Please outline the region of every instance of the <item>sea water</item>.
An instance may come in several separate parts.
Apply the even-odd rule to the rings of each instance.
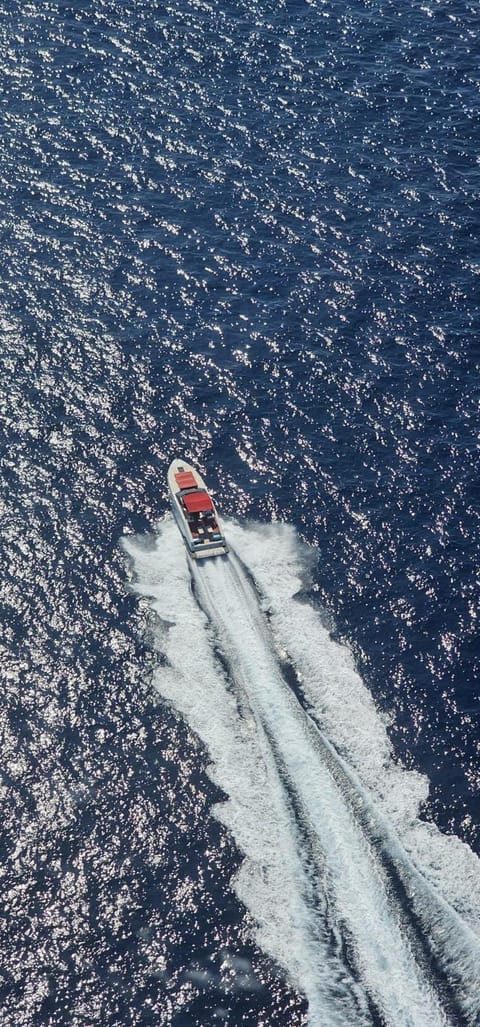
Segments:
[[[237,2],[49,2],[0,5],[3,79],[1,177],[1,316],[2,778],[2,1022],[9,1025],[234,1025],[302,1027],[306,1024],[474,1025],[478,1017],[479,848],[478,769],[478,324],[478,12],[470,3]],[[191,567],[167,509],[166,468],[177,454],[201,468],[224,517],[232,557]]]

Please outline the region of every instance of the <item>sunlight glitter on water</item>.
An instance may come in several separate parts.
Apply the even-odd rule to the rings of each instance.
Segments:
[[[176,991],[182,1017],[203,1025],[228,1006],[224,1019],[290,1027],[302,1023],[302,1004],[263,963],[264,993],[244,998],[220,990],[213,1001],[181,973],[208,970],[198,952],[241,951],[246,922],[228,887],[237,860],[227,837],[207,815],[214,798],[203,779],[204,813],[198,806],[199,745],[180,722],[149,704],[150,648],[139,643],[146,612],[123,598],[124,576],[116,546],[124,531],[146,531],[166,509],[165,469],[175,451],[198,458],[226,513],[292,523],[320,553],[314,592],[335,631],[352,646],[378,705],[389,711],[390,737],[398,758],[433,782],[425,814],[478,849],[478,709],[476,457],[476,326],[478,322],[476,68],[477,11],[468,3],[433,5],[236,2],[224,9],[188,0],[166,7],[99,0],[91,10],[72,4],[0,6],[4,100],[2,106],[1,205],[0,406],[4,435],[0,546],[3,556],[1,653],[4,670],[2,759],[7,851],[19,854],[0,868],[11,900],[3,1014],[7,1026],[58,1024],[175,1023]],[[218,854],[205,887],[203,923],[176,904],[192,847]],[[131,853],[125,844],[139,808],[146,814]],[[176,832],[175,816],[184,822],[191,800],[192,832]],[[159,832],[162,866],[146,856]],[[251,949],[245,956],[259,968],[262,956]]]

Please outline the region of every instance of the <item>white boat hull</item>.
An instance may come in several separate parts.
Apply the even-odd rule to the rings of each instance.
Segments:
[[[175,458],[168,469],[167,479],[172,509],[181,534],[191,557],[196,560],[217,556],[222,556],[228,554],[228,549],[215,505],[199,472],[184,460]]]

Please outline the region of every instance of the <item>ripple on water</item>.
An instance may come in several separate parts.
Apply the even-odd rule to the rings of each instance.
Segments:
[[[219,10],[207,2],[166,6],[100,1],[90,10],[71,4],[24,5],[19,13],[0,3],[3,72],[7,99],[0,111],[5,143],[0,162],[2,197],[0,408],[4,430],[0,593],[2,606],[4,825],[10,862],[3,870],[10,908],[4,1013],[7,1023],[82,1023],[145,1023],[182,1016],[201,1022],[226,1008],[253,1022],[301,1023],[301,1007],[248,945],[245,951],[266,991],[230,987],[232,958],[245,943],[246,924],[227,887],[237,857],[225,835],[206,817],[212,798],[198,744],[165,710],[151,710],[143,673],[150,649],[137,641],[146,613],[123,599],[124,575],[116,547],[123,530],[141,530],[165,510],[164,474],[173,449],[199,460],[228,514],[293,521],[320,553],[316,593],[354,649],[378,701],[392,711],[392,735],[402,759],[428,772],[434,784],[431,806],[440,823],[478,846],[476,718],[478,714],[476,629],[478,540],[473,482],[476,445],[477,202],[475,45],[478,14],[467,2],[436,5],[234,2]]]

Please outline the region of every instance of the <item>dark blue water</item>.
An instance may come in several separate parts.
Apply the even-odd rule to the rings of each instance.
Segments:
[[[228,798],[206,773],[211,755],[175,704],[159,702],[152,684],[160,662],[149,603],[129,593],[122,535],[142,534],[153,547],[155,524],[167,512],[166,471],[172,456],[183,455],[203,470],[226,517],[290,523],[316,552],[310,598],[336,638],[347,643],[380,712],[387,717],[396,761],[429,777],[430,791],[421,815],[480,854],[479,818],[478,473],[479,316],[478,9],[471,3],[237,2],[50,2],[0,5],[2,63],[0,188],[2,490],[1,494],[2,804],[2,1022],[6,1025],[273,1025],[299,1027],[307,1022],[306,1000],[288,973],[257,940],[255,914],[231,884],[243,858],[239,838],[212,814],[212,804]],[[472,1025],[476,1019],[463,1000],[461,966],[445,1000],[446,1023]],[[473,871],[458,912],[479,936],[479,879]],[[397,1027],[367,989],[371,1023]]]

